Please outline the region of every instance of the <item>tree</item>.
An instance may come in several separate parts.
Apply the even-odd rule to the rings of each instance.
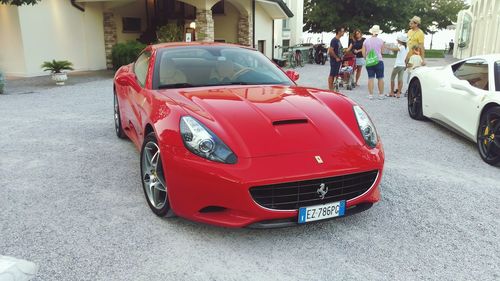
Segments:
[[[38,4],[36,3],[42,0],[0,0],[0,4],[7,4],[19,6],[24,5],[33,5]]]
[[[305,0],[304,7],[304,16],[305,22],[304,31],[315,32],[330,32],[338,26],[344,26],[350,30],[358,28],[364,33],[368,33],[369,28],[375,24],[380,25],[381,29],[388,33],[408,28],[409,19],[415,15],[422,17],[422,23],[421,27],[424,31],[428,31],[427,27],[436,22],[436,28],[445,28],[456,20],[457,15],[460,10],[468,8],[463,0],[356,0]]]

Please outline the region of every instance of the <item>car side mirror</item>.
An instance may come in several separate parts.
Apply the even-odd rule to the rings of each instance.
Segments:
[[[140,85],[138,84],[136,75],[132,72],[128,72],[126,73],[122,73],[116,80],[119,85],[124,86],[129,86],[133,88],[134,88],[135,91],[139,92],[141,89]]]
[[[285,72],[288,77],[293,81],[294,81],[294,82],[298,80],[300,76],[296,71],[290,70],[288,70]]]

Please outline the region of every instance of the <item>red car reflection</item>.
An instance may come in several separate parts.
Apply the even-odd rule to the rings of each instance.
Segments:
[[[141,152],[141,179],[147,203],[155,214],[168,217],[177,215],[191,220],[228,227],[278,227],[348,215],[367,209],[380,199],[378,186],[382,175],[384,156],[381,142],[370,119],[362,109],[345,96],[318,89],[301,87],[294,84],[299,75],[292,71],[284,72],[258,51],[236,45],[203,43],[174,43],[148,46],[134,63],[121,67],[115,75],[114,88],[115,130],[119,138],[130,138]]]

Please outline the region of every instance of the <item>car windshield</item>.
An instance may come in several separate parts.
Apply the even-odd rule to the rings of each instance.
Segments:
[[[154,82],[155,88],[179,88],[209,86],[226,85],[251,85],[272,84],[293,85],[292,81],[264,55],[257,51],[247,49],[234,46],[188,46],[162,49],[158,53],[155,65]]]

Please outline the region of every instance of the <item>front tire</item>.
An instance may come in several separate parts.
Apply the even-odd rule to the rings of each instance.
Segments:
[[[120,109],[116,92],[114,92],[114,118],[115,128],[115,132],[118,138],[125,139],[127,138],[122,126]]]
[[[147,202],[153,212],[160,217],[166,216],[170,209],[167,185],[165,179],[164,171],[161,159],[160,149],[154,132],[151,132],[145,137],[141,151],[141,181]]]
[[[500,163],[500,106],[496,106],[488,109],[482,114],[478,128],[477,137],[477,146],[481,157],[483,161],[491,165],[498,166]]]
[[[411,118],[412,118],[416,120],[424,120],[422,105],[422,94],[421,85],[418,79],[413,79],[410,83],[408,87],[408,112]]]

